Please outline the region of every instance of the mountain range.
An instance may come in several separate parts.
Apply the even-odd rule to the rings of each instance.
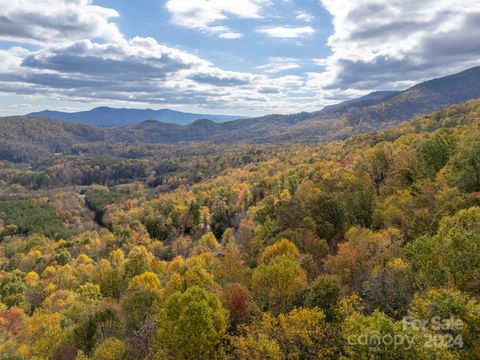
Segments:
[[[46,117],[59,120],[78,122],[82,124],[110,128],[124,126],[140,122],[146,120],[154,120],[182,125],[189,124],[196,120],[205,118],[217,122],[223,122],[242,118],[242,116],[224,115],[216,115],[188,113],[167,109],[154,110],[150,109],[133,109],[123,108],[97,107],[88,111],[72,112],[65,112],[46,110],[27,114],[26,116],[33,117]]]
[[[327,107],[319,111],[309,113],[305,112],[288,115],[269,115],[261,117],[235,120],[219,123],[206,119],[200,119],[186,125],[167,123],[152,119],[114,128],[95,127],[72,122],[59,121],[37,116],[0,118],[0,158],[16,161],[28,158],[27,153],[32,151],[48,153],[57,152],[68,153],[74,144],[97,142],[101,141],[140,144],[177,144],[187,142],[195,142],[232,143],[236,142],[255,143],[307,143],[343,139],[355,134],[388,129],[403,121],[472,99],[480,98],[480,67],[475,67],[456,74],[424,82],[400,92],[388,91],[375,92],[363,97]],[[20,155],[19,143],[25,152]]]

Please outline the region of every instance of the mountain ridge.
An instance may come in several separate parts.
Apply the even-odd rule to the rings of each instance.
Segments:
[[[98,141],[139,144],[178,144],[190,142],[209,142],[218,144],[241,143],[273,144],[278,143],[310,143],[344,139],[356,134],[388,129],[401,122],[456,104],[480,97],[480,67],[475,67],[452,75],[427,81],[400,92],[374,92],[363,97],[327,107],[319,111],[310,113],[306,112],[286,115],[276,114],[217,123],[203,118],[186,125],[181,125],[153,120],[149,120],[114,128],[93,127],[70,122],[34,117],[20,117],[0,118],[0,158],[19,159],[16,147],[24,143],[31,153],[36,147],[40,149],[40,153],[57,152],[66,152],[74,144]],[[29,157],[19,156],[24,159]]]
[[[230,115],[223,115],[201,114],[189,113],[168,109],[158,109],[160,110],[147,109],[115,108],[104,106],[85,111],[73,112],[65,112],[50,110],[45,110],[37,112],[33,112],[25,115],[30,117],[34,116],[47,117],[59,120],[81,123],[83,124],[108,128],[117,127],[138,123],[145,120],[154,120],[173,123],[181,125],[186,125],[200,119],[207,118],[216,122],[222,122],[244,118],[242,116]]]

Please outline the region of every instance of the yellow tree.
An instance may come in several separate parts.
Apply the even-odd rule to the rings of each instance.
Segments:
[[[268,264],[261,264],[255,270],[252,276],[252,289],[258,303],[263,309],[268,310],[275,314],[289,311],[293,307],[301,302],[301,299],[307,287],[307,280],[306,273],[301,267],[298,261],[289,254],[273,258]]]

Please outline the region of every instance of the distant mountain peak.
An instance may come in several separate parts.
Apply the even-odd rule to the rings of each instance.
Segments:
[[[156,124],[160,122],[161,121],[155,120],[145,120],[139,123],[140,124]]]
[[[194,121],[191,125],[192,126],[199,126],[212,125],[216,125],[216,122],[215,122],[211,120],[206,118],[201,118],[203,119],[198,119]]]

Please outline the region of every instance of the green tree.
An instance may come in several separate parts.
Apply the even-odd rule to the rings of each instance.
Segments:
[[[385,360],[453,360],[457,358],[453,353],[446,349],[441,347],[432,347],[426,346],[430,333],[416,330],[412,328],[404,328],[402,322],[396,322],[381,312],[375,310],[369,317],[356,312],[347,317],[342,325],[343,349],[346,359],[359,360],[357,359],[366,360],[374,359]]]
[[[417,157],[419,162],[420,172],[431,177],[436,175],[436,173],[446,165],[452,155],[455,153],[457,146],[456,138],[450,134],[443,131],[441,131],[422,142],[417,150]]]
[[[214,295],[196,286],[192,286],[183,293],[177,292],[170,297],[160,312],[158,319],[159,330],[157,336],[161,349],[166,358],[185,359],[213,359],[218,354],[219,346],[225,335],[227,324],[227,316],[218,298]]]
[[[432,289],[423,294],[417,294],[412,302],[408,314],[411,320],[428,320],[426,325],[429,330],[444,336],[446,341],[457,338],[461,340],[461,343],[454,343],[459,347],[455,348],[466,358],[480,358],[480,304],[473,298],[466,294],[454,289]],[[450,325],[442,327],[440,324],[449,322]]]
[[[130,279],[134,277],[150,270],[150,262],[152,261],[153,255],[143,246],[136,246],[130,251],[128,255],[127,260],[125,267],[125,274],[128,279]]]
[[[9,273],[0,274],[0,301],[9,307],[16,306],[20,306],[27,307],[28,305],[25,292],[26,290],[26,285],[24,281],[25,274],[17,269]]]
[[[333,309],[337,302],[340,298],[340,286],[337,279],[335,277],[322,275],[317,278],[310,286],[305,302],[305,305],[309,307],[317,307],[323,311],[327,317],[328,321],[333,319]]]
[[[151,272],[146,272],[142,274],[134,277],[129,283],[126,297],[123,301],[122,306],[127,322],[127,329],[129,333],[131,333],[139,329],[150,314],[152,314],[161,297],[160,286],[160,281],[157,276],[157,275]]]
[[[410,244],[406,248],[418,281],[423,286],[440,286],[446,284],[452,284],[464,290],[472,281],[478,279],[480,272],[480,206],[458,211],[454,216],[442,218],[438,232],[434,237],[423,236]]]
[[[324,192],[319,192],[311,201],[311,203],[309,207],[313,218],[317,225],[317,232],[319,237],[328,239],[331,250],[336,250],[338,241],[342,240],[344,236],[346,215],[345,210],[342,203],[332,194]]]
[[[475,192],[480,191],[480,138],[477,137],[472,140],[466,141],[460,148],[456,155],[453,157],[451,162],[453,170],[452,177],[457,186],[462,190],[466,192]]]

